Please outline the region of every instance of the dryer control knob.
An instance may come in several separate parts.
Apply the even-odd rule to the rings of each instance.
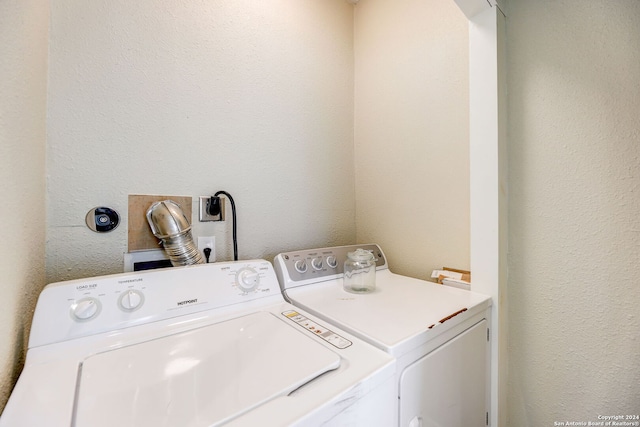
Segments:
[[[307,270],[307,265],[305,261],[306,260],[296,260],[294,264],[294,269],[295,267],[296,271],[302,274],[304,274]]]
[[[337,260],[335,256],[331,255],[326,258],[326,262],[329,268],[336,268],[337,266]]]
[[[144,295],[139,291],[134,289],[130,289],[122,294],[119,299],[119,305],[122,310],[130,312],[130,311],[134,311],[141,307],[144,301]]]
[[[86,321],[90,320],[98,315],[100,311],[100,304],[98,300],[94,298],[88,297],[74,302],[71,306],[71,314],[74,319],[78,321]]]
[[[239,270],[236,274],[236,283],[244,292],[248,292],[256,289],[259,285],[260,281],[260,277],[258,272],[252,268],[247,267]]]
[[[323,267],[323,259],[322,257],[318,257],[313,259],[312,259],[311,263],[313,268],[316,270],[321,270]]]

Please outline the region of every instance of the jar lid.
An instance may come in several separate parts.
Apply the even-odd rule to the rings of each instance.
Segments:
[[[361,262],[362,261],[372,261],[374,260],[374,256],[372,252],[359,248],[356,251],[347,253],[348,258],[352,260]]]

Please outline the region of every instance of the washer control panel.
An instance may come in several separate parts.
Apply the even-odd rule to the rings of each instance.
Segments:
[[[354,251],[359,248],[370,251],[374,254],[376,261],[376,269],[387,268],[385,256],[379,246],[375,244],[365,244],[363,245],[355,245],[314,249],[283,253],[277,255],[274,261],[275,270],[281,285],[285,283],[285,288],[318,281],[328,280],[342,276],[343,272],[344,263],[347,258],[347,254]]]
[[[313,321],[296,311],[290,310],[282,313],[282,315],[295,323],[326,341],[339,349],[343,349],[352,345],[352,342],[330,330],[324,326]]]
[[[264,260],[202,264],[193,266],[152,270],[55,283],[45,287],[40,296],[34,318],[29,346],[41,345],[155,321],[271,296],[281,297],[277,280],[272,265]]]

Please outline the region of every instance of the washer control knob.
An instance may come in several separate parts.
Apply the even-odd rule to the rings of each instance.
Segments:
[[[90,320],[95,317],[99,314],[101,308],[100,303],[97,299],[90,297],[78,300],[71,305],[71,314],[74,319],[78,321],[86,321]]]
[[[246,267],[239,270],[236,274],[236,283],[244,292],[248,292],[254,290],[259,286],[260,282],[260,277],[258,272],[252,268]]]
[[[298,273],[304,274],[307,270],[307,265],[305,260],[302,259],[300,260],[295,261],[294,266],[294,267]]]
[[[130,311],[134,311],[141,307],[144,301],[144,296],[139,290],[131,289],[122,294],[119,299],[119,305],[122,310],[130,312]]]
[[[318,257],[313,259],[312,259],[311,263],[312,267],[316,270],[321,270],[323,267],[323,259],[322,257]]]
[[[337,260],[335,256],[331,255],[326,258],[326,260],[327,266],[333,269],[337,267]]]

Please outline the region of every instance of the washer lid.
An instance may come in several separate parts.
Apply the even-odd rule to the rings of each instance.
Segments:
[[[266,312],[259,312],[232,320],[88,357],[82,364],[75,411],[75,427],[180,426],[189,427],[218,425],[254,408],[277,396],[285,395],[321,374],[340,367],[340,356]]]

